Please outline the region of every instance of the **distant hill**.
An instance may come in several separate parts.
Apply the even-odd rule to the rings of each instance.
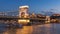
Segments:
[[[36,12],[36,13],[32,11],[33,12],[29,12],[30,16],[32,13],[39,14],[51,16],[53,14],[55,14],[59,11],[55,10],[52,9],[48,11],[42,11]],[[19,13],[19,11],[8,11],[4,13],[8,13],[5,15],[10,16],[17,16]]]
[[[52,14],[56,14],[54,12],[46,11],[41,11],[38,13],[45,15],[51,16]]]

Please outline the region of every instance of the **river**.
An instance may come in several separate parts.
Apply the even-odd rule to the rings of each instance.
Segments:
[[[35,25],[28,26],[24,26],[21,28],[9,28],[1,27],[0,25],[0,34],[60,34],[60,24],[53,23],[55,24],[47,24]]]

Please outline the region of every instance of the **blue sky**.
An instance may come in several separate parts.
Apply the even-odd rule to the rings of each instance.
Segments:
[[[52,12],[55,12],[60,13],[60,0],[0,0],[0,11],[16,11],[20,8],[17,7],[24,5],[27,5],[31,7],[29,8],[30,12],[34,12],[33,11],[36,13],[39,13],[39,11],[49,10],[52,9],[57,10]]]

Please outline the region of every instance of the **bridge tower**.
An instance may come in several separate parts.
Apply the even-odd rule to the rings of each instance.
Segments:
[[[19,18],[28,18],[29,17],[28,10],[29,6],[25,5],[26,6],[20,6],[19,9]]]
[[[23,18],[24,19],[19,19],[18,22],[20,24],[27,24],[31,21],[29,19],[25,19],[25,18],[29,18],[28,10],[29,6],[25,5],[26,6],[20,6],[19,9],[19,18]]]

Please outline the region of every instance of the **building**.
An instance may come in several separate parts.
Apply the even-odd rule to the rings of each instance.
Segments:
[[[50,16],[51,20],[51,22],[60,23],[60,14],[52,14],[54,15]]]
[[[4,12],[0,12],[0,16],[4,16],[8,14]]]

